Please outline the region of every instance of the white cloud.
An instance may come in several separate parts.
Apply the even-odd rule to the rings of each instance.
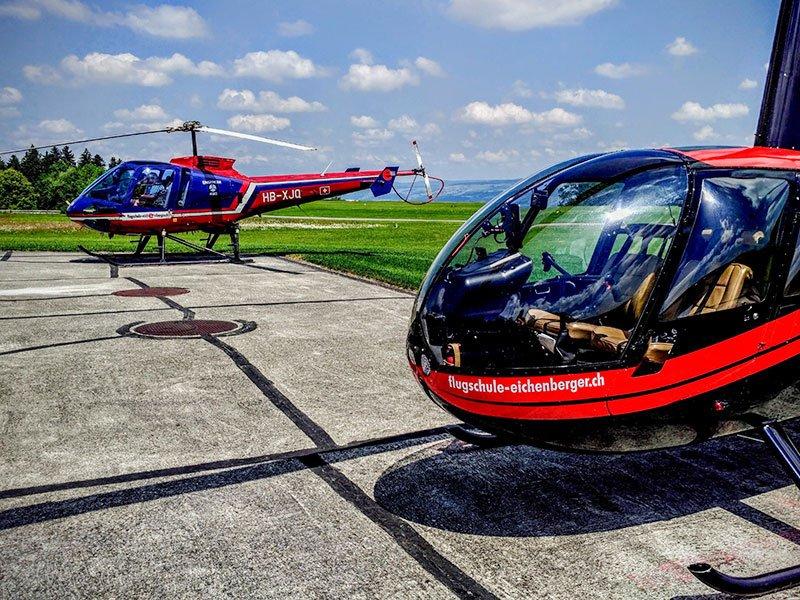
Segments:
[[[609,62],[596,65],[594,72],[599,75],[614,79],[621,79],[644,75],[647,71],[645,66],[626,62],[617,64]]]
[[[287,128],[291,125],[289,118],[279,117],[269,114],[238,114],[231,117],[227,120],[228,125],[234,130],[258,133],[276,131]]]
[[[520,80],[516,80],[512,85],[512,92],[513,94],[522,98],[529,98],[533,96],[533,92],[524,81]]]
[[[62,59],[58,69],[45,65],[28,65],[23,68],[23,73],[28,79],[37,83],[51,84],[63,81],[66,75],[74,82],[91,82],[124,83],[150,87],[167,85],[173,81],[171,75],[176,74],[203,76],[218,76],[223,73],[222,68],[215,63],[208,61],[193,62],[182,54],[176,53],[169,57],[153,57],[142,59],[130,53],[115,54],[91,53],[81,58],[75,55],[70,55]]]
[[[459,152],[457,153],[452,153],[449,155],[449,159],[451,162],[462,163],[466,162],[466,157],[463,153]]]
[[[191,7],[164,4],[153,7],[142,5],[134,5],[125,12],[105,12],[78,0],[31,0],[27,3],[11,2],[0,5],[0,15],[31,20],[40,18],[43,13],[67,20],[102,27],[122,26],[139,33],[165,38],[184,39],[202,37],[208,34],[208,27],[204,19]]]
[[[82,131],[68,120],[63,118],[61,119],[49,119],[40,121],[38,125],[38,129],[43,132],[61,135],[81,133]]]
[[[118,109],[114,111],[114,116],[119,119],[126,121],[142,120],[149,121],[163,120],[168,119],[168,115],[160,105],[154,104],[144,104],[132,109]]]
[[[418,70],[430,76],[437,77],[442,77],[446,74],[439,63],[431,59],[421,56],[416,59],[414,63]]]
[[[322,103],[315,101],[310,102],[297,96],[283,98],[273,91],[259,91],[258,96],[252,91],[247,89],[239,90],[225,88],[218,98],[217,107],[226,110],[246,110],[264,112],[293,113],[308,112],[318,112],[328,110]]]
[[[684,37],[680,36],[666,46],[668,52],[672,55],[677,56],[688,56],[696,53],[698,50],[695,46]]]
[[[479,160],[491,163],[502,163],[513,159],[519,156],[519,152],[515,149],[509,150],[504,150],[503,149],[496,151],[482,151],[475,156]]]
[[[408,133],[417,130],[419,126],[416,120],[406,114],[405,114],[393,119],[388,122],[388,128],[392,130]]]
[[[601,89],[592,90],[586,89],[560,89],[555,94],[555,98],[559,103],[577,106],[596,107],[610,109],[621,109],[625,108],[625,101],[619,96]]]
[[[395,134],[394,132],[387,129],[374,128],[352,133],[352,137],[356,145],[361,146],[368,146],[375,145],[393,138]]]
[[[371,116],[365,115],[359,116],[351,116],[350,121],[353,126],[364,129],[374,129],[379,127],[379,122]]]
[[[419,78],[410,68],[404,67],[392,69],[384,65],[373,65],[361,63],[350,65],[348,72],[340,80],[340,85],[343,89],[370,92],[374,91],[383,92],[393,91],[408,85],[419,85]]]
[[[53,67],[46,65],[27,65],[23,67],[23,73],[26,79],[32,82],[41,84],[50,85],[58,83],[63,80],[61,74]]]
[[[561,141],[575,141],[588,139],[594,135],[592,131],[585,127],[577,128],[569,132],[558,133],[552,136],[554,140]]]
[[[269,50],[246,53],[243,57],[234,60],[233,65],[234,74],[238,76],[255,77],[279,83],[285,79],[305,79],[322,76],[324,71],[311,60],[303,57],[294,51]]]
[[[0,89],[0,105],[5,105],[5,106],[19,103],[23,97],[21,93],[17,88],[7,86]]]
[[[578,24],[586,17],[615,5],[618,0],[451,0],[447,11],[452,17],[480,27],[497,28],[513,31],[520,31],[543,27]]]
[[[195,108],[199,108],[203,106],[203,102],[201,97],[197,94],[192,94],[189,99],[189,103],[191,107]]]
[[[459,119],[465,122],[482,124],[497,127],[513,124],[533,124],[543,126],[577,126],[582,120],[582,116],[557,108],[547,111],[536,113],[514,103],[505,103],[493,106],[481,101],[476,101],[465,106],[458,115]]]
[[[18,2],[8,2],[0,5],[0,16],[16,18],[26,20],[33,20],[38,19],[41,15],[41,11],[35,5]]]
[[[313,25],[304,20],[300,19],[292,22],[280,22],[278,25],[278,34],[284,37],[299,37],[312,34],[315,30]]]
[[[694,138],[699,141],[706,141],[714,137],[716,133],[711,125],[705,125],[700,129],[693,134]]]
[[[718,119],[727,119],[745,116],[749,113],[749,109],[745,104],[737,103],[718,103],[708,107],[703,107],[698,102],[688,101],[681,106],[679,110],[672,114],[672,118],[679,121],[712,121]]]
[[[743,79],[738,87],[743,90],[748,90],[756,88],[758,86],[758,82],[755,80],[747,78]]]
[[[362,48],[356,48],[349,54],[349,58],[361,64],[365,64],[369,65],[374,63],[374,59],[372,54],[369,50]]]
[[[204,37],[209,33],[208,27],[203,18],[192,8],[184,6],[176,6],[163,4],[152,8],[141,5],[134,6],[124,17],[124,23],[135,32],[147,34],[157,37],[179,39],[186,39]]]

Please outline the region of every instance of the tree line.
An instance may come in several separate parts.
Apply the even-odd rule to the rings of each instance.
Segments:
[[[120,164],[121,160],[112,156],[107,162],[98,154],[92,155],[86,147],[77,159],[69,146],[54,146],[43,153],[31,146],[20,160],[15,153],[6,162],[0,156],[0,209],[27,209],[50,210],[55,209],[65,211],[67,204],[79,195],[81,191],[106,170]]]

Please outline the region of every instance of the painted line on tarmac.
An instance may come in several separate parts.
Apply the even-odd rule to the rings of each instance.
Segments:
[[[291,306],[295,305],[316,304],[360,302],[400,300],[408,301],[414,298],[402,296],[386,296],[384,297],[352,298],[340,298],[330,299],[286,301],[255,303],[241,303],[218,305],[203,305],[187,307],[192,310],[227,308],[250,307]],[[70,313],[41,314],[0,317],[0,321],[24,320],[50,318],[62,318],[133,313],[144,313],[171,310],[176,307],[169,306],[162,308],[134,309],[127,309]],[[12,302],[12,300],[0,300],[0,302]],[[27,300],[13,300],[13,302],[22,301]]]
[[[758,527],[783,538],[797,545],[800,545],[800,531],[796,528],[764,512],[749,505],[742,501],[738,501],[722,506],[721,508],[757,526]]]
[[[408,523],[392,514],[381,506],[344,474],[319,456],[309,456],[300,460],[326,483],[330,488],[393,538],[398,545],[426,571],[460,598],[483,599],[496,599],[496,596],[440,553]]]
[[[105,283],[77,285],[45,286],[18,288],[0,290],[0,299],[4,297],[25,296],[38,296],[42,298],[31,298],[33,299],[52,299],[53,296],[61,298],[66,297],[74,297],[88,295],[107,295],[118,289],[105,280]]]
[[[9,260],[12,254],[12,251],[10,250],[4,253],[2,257],[0,257],[0,262],[5,262]]]
[[[404,447],[435,441],[444,437],[456,426],[451,425],[374,438],[325,447],[315,447],[247,457],[206,462],[176,467],[171,467],[75,481],[0,490],[0,500],[61,491],[126,483],[150,479],[215,471],[278,461],[293,460],[311,456],[359,450],[366,451],[358,454],[358,458]],[[383,446],[392,446],[384,451]]]
[[[195,318],[195,312],[182,306],[170,298],[163,296],[156,296],[157,299],[161,301],[169,307],[179,311],[183,313],[183,320],[191,320]],[[137,285],[143,289],[149,288],[150,286],[143,282],[133,277],[124,277],[129,281]]]
[[[407,523],[378,504],[355,483],[328,462],[319,454],[302,458],[300,462],[322,479],[329,487],[392,537],[398,546],[432,576],[460,598],[493,599],[497,597],[440,553]],[[319,449],[335,444],[333,438],[318,424],[301,410],[287,397],[256,367],[240,352],[217,337],[205,335],[203,339],[224,352],[273,405],[298,427]],[[178,310],[189,310],[171,300]],[[144,287],[144,283],[132,278],[126,278]]]
[[[117,339],[122,339],[124,336],[115,335],[109,336],[78,340],[48,344],[34,346],[5,351],[0,352],[0,356],[8,355],[44,349],[83,344],[87,343]]]

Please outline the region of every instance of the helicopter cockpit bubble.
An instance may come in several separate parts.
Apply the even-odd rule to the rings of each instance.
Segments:
[[[166,208],[170,197],[177,169],[167,164],[145,164],[133,162],[125,162],[109,170],[84,190],[81,194],[69,207],[68,211],[79,211],[89,209],[94,212],[116,212],[120,207],[131,208],[141,207],[143,209]]]
[[[469,373],[492,372],[551,366],[580,360],[602,362],[618,355],[640,318],[671,245],[688,192],[688,175],[683,162],[674,154],[662,151],[616,153],[588,159],[532,179],[494,200],[465,226],[456,246],[444,249],[424,281],[414,314],[418,333],[434,358],[442,357],[453,344],[458,345],[461,365]],[[613,345],[589,345],[590,334],[599,328],[624,332]]]

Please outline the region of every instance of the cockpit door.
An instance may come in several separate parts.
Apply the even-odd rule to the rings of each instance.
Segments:
[[[659,312],[658,323],[661,331],[675,331],[675,353],[684,353],[730,339],[767,322],[775,305],[779,267],[783,260],[782,253],[786,217],[795,195],[794,174],[770,171],[742,170],[699,171],[696,176],[697,211],[675,272]],[[755,348],[744,350],[750,354]]]

